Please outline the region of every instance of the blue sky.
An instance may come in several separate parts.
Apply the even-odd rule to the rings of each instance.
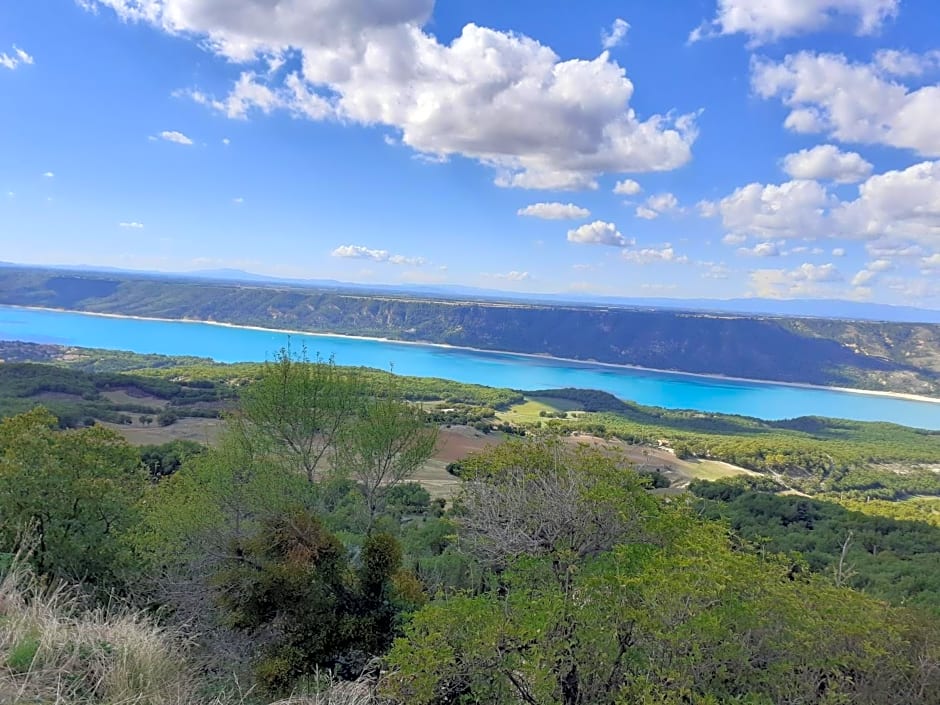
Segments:
[[[165,271],[235,268],[273,275],[384,283],[460,284],[523,291],[686,297],[844,298],[940,307],[940,21],[934,0],[672,0],[668,2],[429,0],[30,0],[0,7],[0,260],[28,263],[99,265]]]

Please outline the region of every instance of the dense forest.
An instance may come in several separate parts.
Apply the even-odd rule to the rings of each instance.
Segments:
[[[546,427],[465,458],[452,502],[435,501],[412,477],[434,448],[439,426],[424,405],[407,401],[396,379],[284,352],[236,389],[219,439],[208,448],[182,443],[136,449],[103,425],[67,429],[41,405],[0,422],[0,699],[73,705],[134,702],[142,705],[251,704],[292,696],[310,703],[412,705],[424,703],[651,704],[935,705],[940,688],[940,631],[936,526],[873,516],[815,500],[776,496],[771,480],[694,485],[692,495],[654,492],[650,478],[610,449],[573,443]],[[52,386],[91,396],[108,392],[104,380],[125,375],[16,363],[22,381],[3,385],[18,394]],[[221,390],[153,366],[152,391]]]
[[[0,271],[0,304],[59,308],[80,311],[212,321],[319,332],[328,332],[450,344],[492,350],[551,355],[582,360],[757,379],[940,395],[940,325],[723,315],[611,307],[534,305],[378,296],[301,288],[199,282],[126,275],[111,275],[2,267]]]

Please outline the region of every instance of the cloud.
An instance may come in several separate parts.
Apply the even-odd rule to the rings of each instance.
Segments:
[[[720,215],[724,226],[730,235],[736,236],[734,241],[725,240],[726,244],[739,244],[743,237],[786,238],[811,238],[825,233],[827,212],[836,202],[818,182],[803,180],[794,180],[779,185],[754,183],[736,189],[733,193],[719,201],[713,210],[716,215]]]
[[[616,183],[612,192],[619,195],[625,195],[630,196],[635,195],[641,192],[642,188],[640,184],[634,180],[630,179],[624,179]]]
[[[529,205],[518,210],[517,214],[521,216],[526,216],[550,220],[577,219],[587,218],[591,215],[589,210],[571,203],[566,204],[555,202],[543,202]]]
[[[877,51],[874,57],[874,64],[883,74],[901,77],[919,76],[926,72],[940,68],[940,50],[935,50],[920,54],[905,51],[885,49]]]
[[[145,227],[142,223],[135,221],[123,221],[118,223],[119,227],[127,229],[141,229]]]
[[[877,32],[884,22],[897,14],[900,0],[718,0],[717,14],[714,19],[701,25],[690,33],[689,41],[694,42],[711,36],[741,34],[748,35],[751,46],[774,41],[781,38],[814,32],[836,24],[851,23],[857,35],[867,35]]]
[[[925,269],[936,270],[940,270],[940,253],[936,253],[928,257],[921,258],[921,266]]]
[[[822,133],[842,142],[885,145],[910,150],[925,156],[940,156],[940,122],[935,118],[940,112],[940,85],[929,85],[913,89],[883,75],[883,70],[876,64],[852,63],[842,54],[817,54],[806,51],[787,56],[779,63],[761,58],[752,62],[752,87],[759,96],[766,98],[778,97],[791,111],[784,124],[790,130],[803,133]]]
[[[391,254],[389,251],[380,249],[371,249],[363,246],[355,245],[344,245],[338,247],[331,252],[331,256],[341,258],[364,259],[398,265],[419,266],[427,264],[427,260],[421,257],[406,257],[402,255]]]
[[[224,146],[228,146],[231,144],[231,140],[230,139],[226,137],[227,138],[222,138],[222,140],[221,141]]]
[[[737,253],[744,256],[761,257],[778,257],[783,254],[778,243],[769,241],[758,243],[750,248],[738,248]]]
[[[518,282],[525,281],[531,279],[531,275],[526,271],[512,271],[505,273],[500,273],[484,274],[483,276],[495,279]]]
[[[602,47],[606,50],[612,49],[623,42],[630,28],[630,24],[621,18],[616,18],[609,31],[602,31],[601,36],[601,41]]]
[[[308,90],[296,74],[290,74],[285,80],[283,86],[272,88],[262,82],[268,79],[253,72],[243,72],[226,98],[220,100],[211,97],[198,90],[194,90],[183,93],[199,104],[208,106],[232,119],[246,119],[252,110],[258,110],[264,114],[269,114],[276,110],[286,110],[295,116],[316,120],[321,120],[334,116],[334,108],[328,100]]]
[[[893,239],[896,246],[898,240],[911,244],[918,244],[940,250],[940,161],[928,161],[913,165],[903,170],[892,170],[871,177],[860,185],[858,198],[853,201],[844,203],[834,215],[838,228],[851,235],[863,239]]]
[[[656,219],[659,215],[678,209],[678,199],[671,193],[667,192],[650,196],[643,205],[637,207],[635,213],[637,217],[649,220]]]
[[[238,205],[240,205],[244,203],[244,198],[242,197],[234,197],[232,200],[233,204]]]
[[[637,250],[624,250],[621,255],[623,259],[629,262],[637,264],[664,263],[684,263],[688,262],[688,257],[684,255],[677,255],[672,245],[667,243],[661,248],[649,248]]]
[[[713,201],[705,200],[700,200],[695,207],[696,209],[702,217],[707,218],[715,217],[719,212],[718,204]]]
[[[817,265],[805,263],[792,270],[778,269],[760,269],[751,272],[749,277],[751,293],[756,296],[768,298],[791,298],[797,296],[815,296],[832,290],[832,284],[844,281],[844,278],[832,263]]]
[[[158,135],[163,140],[183,145],[192,145],[193,141],[184,134],[178,131],[163,131]]]
[[[869,262],[865,268],[856,273],[851,282],[853,287],[866,287],[872,283],[883,273],[894,269],[894,264],[890,261],[886,259],[880,259]]]
[[[633,240],[628,241],[617,229],[613,223],[598,220],[591,223],[583,225],[576,229],[569,230],[567,234],[567,240],[572,243],[603,245],[622,247],[633,244]]]
[[[14,70],[21,65],[32,65],[35,59],[25,51],[13,45],[13,54],[0,53],[0,66],[10,70]]]
[[[816,181],[796,180],[777,185],[751,184],[737,189],[730,195],[711,205],[708,210],[721,217],[726,233],[721,241],[727,245],[741,246],[750,238],[773,241],[786,239],[807,240],[830,238],[861,240],[872,259],[912,260],[940,252],[940,160],[918,163],[901,170],[892,170],[871,176],[859,184],[856,198],[840,201]],[[832,256],[845,256],[845,248],[836,246]],[[812,254],[823,254],[823,248],[813,248]],[[758,254],[753,250],[742,250],[742,254]],[[798,247],[791,250],[792,255],[802,250]]]
[[[872,165],[855,152],[843,152],[833,145],[820,145],[809,149],[804,149],[786,156],[782,163],[783,170],[793,179],[834,181],[838,183],[853,183],[862,181],[872,173]]]
[[[650,196],[647,201],[647,205],[651,208],[661,213],[678,208],[678,200],[674,194],[667,192]]]
[[[189,37],[234,63],[258,65],[242,72],[227,97],[217,98],[192,89],[189,96],[234,118],[282,109],[302,118],[393,128],[405,145],[422,154],[441,159],[460,155],[493,169],[500,186],[541,189],[594,189],[601,174],[672,170],[689,162],[697,132],[694,115],[676,115],[668,110],[642,118],[631,108],[634,86],[623,69],[605,51],[595,58],[562,60],[551,48],[523,35],[467,24],[450,43],[443,43],[423,29],[433,10],[433,0],[379,0],[275,3],[242,0],[88,0],[113,9],[123,20],[147,22],[175,35]],[[292,72],[269,75],[266,57],[288,53],[298,56],[300,67]]]
[[[46,178],[54,178],[55,174],[51,171],[43,172],[43,176]]]
[[[881,258],[886,258],[894,260],[912,260],[917,258],[926,256],[926,252],[924,248],[919,245],[910,243],[909,241],[902,239],[895,239],[888,237],[883,237],[870,242],[865,245],[866,252],[872,257]]]
[[[730,278],[731,271],[729,267],[723,263],[709,264],[707,270],[701,276],[706,279],[723,280]]]

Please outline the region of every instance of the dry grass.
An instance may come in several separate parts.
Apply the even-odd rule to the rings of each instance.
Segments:
[[[83,610],[79,594],[70,588],[46,589],[22,565],[16,564],[0,581],[0,703],[20,703],[138,705],[190,705],[196,702],[195,683],[191,676],[179,641],[138,613],[124,609],[101,609]]]
[[[346,682],[338,682],[318,693],[313,695],[291,697],[277,702],[271,705],[377,705],[381,701],[377,698],[375,685],[371,680],[361,679],[356,681]]]
[[[222,431],[223,423],[220,419],[194,417],[182,418],[170,426],[161,426],[156,423],[144,426],[139,423],[138,414],[131,414],[134,423],[128,425],[99,422],[102,426],[112,429],[121,435],[130,443],[134,445],[160,444],[177,440],[187,440],[203,443],[214,444]]]
[[[71,587],[47,588],[17,559],[0,579],[0,705],[38,704],[43,705],[253,705],[269,702],[250,690],[245,692],[233,680],[232,687],[202,681],[187,658],[188,644],[182,636],[157,625],[145,615],[126,608],[88,608],[80,593]],[[377,703],[374,680],[366,678],[353,682],[338,682],[325,678],[319,693],[280,701],[274,705],[373,705]]]

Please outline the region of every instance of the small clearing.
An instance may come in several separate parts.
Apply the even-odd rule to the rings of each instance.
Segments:
[[[505,435],[501,433],[485,434],[469,426],[453,426],[440,429],[437,445],[433,457],[419,469],[411,479],[426,488],[433,498],[450,498],[459,483],[459,479],[445,471],[447,465],[464,458],[471,454],[499,444],[505,440]]]
[[[168,426],[160,426],[155,422],[148,425],[141,424],[135,415],[133,424],[119,424],[100,422],[98,423],[117,432],[133,445],[157,445],[177,440],[186,440],[201,443],[213,444],[218,438],[222,428],[222,421],[218,419],[206,418],[183,418]]]
[[[513,406],[508,410],[497,414],[498,418],[513,423],[536,423],[545,419],[542,413],[550,414],[564,412],[570,416],[577,415],[573,412],[583,411],[583,406],[576,402],[569,400],[550,397],[531,397],[527,396],[525,402]]]

